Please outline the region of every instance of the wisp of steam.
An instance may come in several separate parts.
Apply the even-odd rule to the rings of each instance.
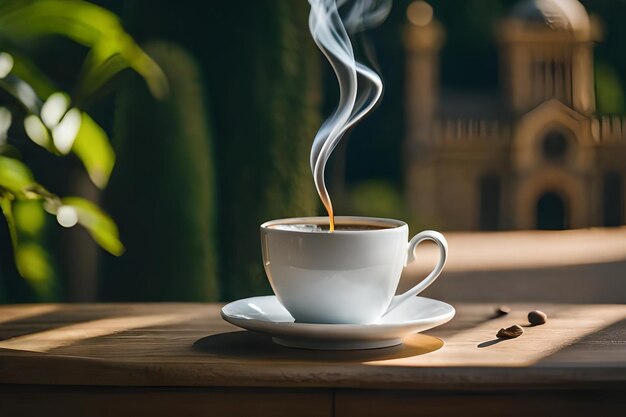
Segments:
[[[380,76],[374,71],[356,60],[349,35],[376,26],[384,21],[391,8],[391,0],[309,0],[311,8],[309,16],[309,28],[314,41],[329,61],[337,77],[340,92],[338,106],[328,119],[323,123],[315,137],[310,154],[310,163],[317,191],[329,215],[330,231],[334,231],[334,216],[332,204],[325,182],[325,167],[332,152],[347,131],[373,109],[382,96],[383,86]],[[339,8],[342,8],[343,19],[339,12]]]

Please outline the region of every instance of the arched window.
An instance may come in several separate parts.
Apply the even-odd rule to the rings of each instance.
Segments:
[[[481,230],[489,230],[491,231],[500,229],[500,211],[501,191],[500,178],[494,174],[487,174],[482,176],[479,183],[480,200],[479,215],[480,216],[479,225]]]
[[[554,162],[563,162],[568,152],[568,138],[560,131],[554,130],[547,133],[543,139],[541,144],[542,148],[542,154],[546,160]]]
[[[618,226],[624,224],[624,219],[623,215],[624,211],[624,204],[623,183],[621,175],[617,172],[609,172],[604,175],[603,182],[603,222],[604,226]]]
[[[563,230],[569,228],[569,221],[565,202],[562,196],[558,192],[550,191],[541,195],[538,199],[536,209],[537,229],[542,230]]]

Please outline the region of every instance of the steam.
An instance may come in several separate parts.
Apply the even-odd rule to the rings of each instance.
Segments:
[[[331,154],[347,130],[360,121],[380,100],[383,90],[382,80],[376,72],[355,60],[352,46],[348,33],[352,34],[379,25],[387,16],[391,7],[391,0],[358,0],[350,1],[351,7],[345,11],[343,21],[337,10],[349,1],[347,0],[309,0],[311,7],[309,18],[309,28],[314,41],[329,61],[337,77],[340,93],[338,106],[328,119],[323,123],[315,137],[311,150],[310,163],[316,188],[330,218],[330,231],[334,230],[334,214],[331,200],[326,187],[324,175],[326,165]]]

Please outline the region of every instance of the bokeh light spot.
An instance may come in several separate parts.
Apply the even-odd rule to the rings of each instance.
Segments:
[[[0,107],[0,146],[6,143],[9,128],[10,128],[12,120],[12,116],[10,111],[4,107]]]
[[[55,146],[61,153],[66,154],[71,150],[81,125],[81,112],[75,108],[67,112],[63,118],[57,126],[53,128],[52,133],[53,141]]]
[[[407,18],[413,25],[418,26],[426,26],[432,21],[433,17],[433,8],[427,2],[419,0],[421,1],[415,1],[408,6],[407,11]]]
[[[56,92],[49,96],[43,105],[41,111],[41,119],[48,128],[52,128],[57,125],[67,110],[69,105],[69,99],[64,93]]]
[[[11,71],[13,67],[14,63],[14,61],[11,55],[5,52],[1,52],[0,55],[0,79],[1,79],[7,76]]]
[[[29,115],[24,120],[24,127],[28,136],[34,142],[39,145],[45,147],[48,143],[50,138],[47,130],[45,126],[42,122],[40,118],[34,115]]]
[[[57,216],[57,222],[62,226],[68,228],[72,227],[77,224],[78,220],[78,215],[76,209],[73,207],[65,205],[58,208],[56,218]]]

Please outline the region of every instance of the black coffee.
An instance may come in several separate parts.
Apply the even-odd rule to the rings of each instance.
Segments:
[[[329,232],[329,224],[285,224],[283,225],[273,225],[269,228],[284,230],[308,232]],[[368,224],[335,224],[334,231],[355,231],[380,230],[393,228],[393,226]]]
[[[346,231],[355,231],[372,230],[376,230],[389,229],[393,227],[389,226],[375,225],[361,224],[335,224],[334,230],[339,231],[345,230]],[[328,231],[329,229],[328,225],[322,225],[321,227],[323,231]]]

